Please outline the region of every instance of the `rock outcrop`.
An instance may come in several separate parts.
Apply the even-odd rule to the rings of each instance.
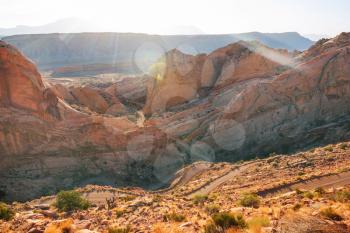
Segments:
[[[164,112],[169,108],[176,105],[191,101],[197,98],[202,97],[208,94],[210,89],[214,87],[217,89],[224,86],[246,80],[271,77],[277,74],[279,70],[285,69],[293,65],[292,55],[287,51],[270,49],[256,42],[245,42],[241,41],[216,50],[207,56],[203,54],[195,56],[184,54],[177,50],[173,50],[166,53],[163,63],[163,69],[154,74],[154,79],[149,81],[147,99],[144,109],[145,115],[150,115],[157,112]]]
[[[48,89],[46,89],[36,68],[35,65],[26,59],[12,46],[0,41],[0,104],[5,107],[13,107],[27,110],[38,116],[49,118],[55,118],[59,119],[61,117],[58,110],[58,98]]]

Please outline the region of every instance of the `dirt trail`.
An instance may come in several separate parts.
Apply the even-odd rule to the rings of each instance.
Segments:
[[[204,162],[199,162],[194,164],[193,164],[188,167],[184,168],[184,169],[182,173],[179,178],[175,179],[171,185],[167,188],[160,190],[155,191],[152,193],[163,193],[174,190],[175,189],[184,185],[190,181],[191,179],[209,169],[210,167],[210,163]]]
[[[250,167],[251,165],[251,163],[247,163],[249,164],[242,165],[239,167],[231,171],[217,179],[194,191],[189,194],[189,196],[194,197],[192,196],[199,195],[206,195],[208,194],[223,184],[239,175],[242,171],[244,171]]]
[[[263,197],[276,195],[286,193],[293,191],[297,189],[302,189],[311,190],[319,187],[326,188],[331,188],[331,187],[335,188],[340,187],[346,185],[350,185],[350,171],[346,172],[345,172],[333,175],[329,175],[308,179],[310,180],[301,181],[289,184],[284,185],[258,192],[258,195],[263,196]]]

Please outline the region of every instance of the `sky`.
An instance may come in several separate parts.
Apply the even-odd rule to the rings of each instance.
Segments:
[[[38,26],[53,22],[61,19],[73,17],[81,19],[92,24],[99,25],[103,31],[138,32],[156,34],[174,34],[186,32],[214,34],[223,34],[255,31],[266,32],[277,32],[296,31],[302,34],[319,34],[332,36],[344,31],[350,31],[350,0],[344,0],[170,0],[38,0],[0,0],[0,28],[14,27],[20,25]]]

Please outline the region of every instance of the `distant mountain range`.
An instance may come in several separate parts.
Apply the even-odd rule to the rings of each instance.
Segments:
[[[76,33],[81,32],[100,31],[104,28],[99,27],[101,26],[96,25],[92,22],[87,21],[76,18],[67,18],[43,25],[37,26],[33,26],[19,25],[15,27],[11,28],[0,28],[0,36],[6,36],[26,34],[37,34],[60,33]]]
[[[172,49],[177,48],[183,52],[192,54],[205,53],[209,53],[216,49],[241,40],[249,41],[256,40],[270,47],[291,50],[305,50],[315,43],[295,32],[277,33],[269,33],[251,32],[249,33],[214,35],[155,35],[131,33],[66,33],[19,35],[4,37],[3,40],[15,46],[19,49],[27,56],[37,63],[40,69],[51,69],[57,67],[70,65],[99,64],[116,64],[118,63],[129,64],[135,68],[129,72],[140,71],[140,63],[144,63],[148,64],[152,63],[157,59],[165,52]]]

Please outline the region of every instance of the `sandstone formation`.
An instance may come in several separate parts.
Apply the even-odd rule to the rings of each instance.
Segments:
[[[46,89],[34,64],[27,60],[13,47],[5,43],[0,41],[0,61],[1,59],[0,68],[0,104],[5,107],[12,107],[24,109],[42,117],[55,118],[60,118],[57,105],[58,103],[58,99],[50,90]]]
[[[106,97],[101,97],[100,92],[90,88],[81,88],[75,92],[67,92],[64,88],[60,87],[61,92],[56,89],[46,88],[40,75],[33,64],[13,47],[1,41],[0,52],[0,87],[1,91],[0,108],[0,187],[1,193],[5,193],[5,199],[21,200],[52,192],[58,189],[89,183],[100,183],[119,184],[142,181],[134,179],[152,167],[151,163],[138,172],[137,162],[130,158],[126,148],[138,135],[149,134],[158,142],[154,145],[160,154],[164,147],[165,136],[156,128],[140,128],[125,116],[119,117],[104,116],[96,114],[89,115],[76,110],[70,106],[56,95],[79,102],[87,105],[96,111],[107,111],[111,114],[120,114],[121,103],[111,97],[111,108],[104,102]],[[153,180],[152,175],[144,175],[143,182]],[[153,148],[148,159],[152,160]],[[138,153],[137,149],[134,153]]]
[[[209,55],[207,60],[212,59],[218,63],[204,62],[202,73],[189,77],[193,80],[203,80],[204,86],[211,87],[207,97],[197,98],[183,104],[171,107],[172,112],[154,116],[148,119],[162,129],[174,136],[179,136],[187,143],[189,154],[192,146],[198,143],[203,143],[215,151],[216,159],[235,160],[277,151],[285,152],[333,141],[349,138],[350,134],[346,126],[349,122],[350,82],[350,57],[349,53],[350,33],[344,33],[333,39],[321,41],[307,51],[294,57],[284,51],[272,50],[255,43],[244,43],[234,44],[218,50]],[[166,75],[168,71],[164,74],[164,80],[157,85],[151,85],[144,111],[149,114],[153,111],[149,106],[155,105],[154,112],[165,111],[168,91],[162,95],[162,90],[171,89],[169,82],[176,86],[183,76]],[[171,60],[166,70],[170,69],[175,70]],[[171,58],[171,53],[166,56]]]
[[[343,33],[335,38],[321,41],[308,50],[300,54],[292,54],[285,51],[272,49],[255,42],[240,42],[227,46],[208,55],[186,55],[174,49],[165,55],[163,63],[153,79],[145,77],[124,79],[114,83],[94,85],[74,86],[46,85],[33,65],[11,46],[2,42],[0,72],[1,76],[0,141],[0,190],[7,192],[7,198],[24,199],[46,193],[53,193],[56,188],[69,187],[92,183],[117,185],[132,184],[158,186],[171,180],[174,173],[187,163],[199,160],[216,161],[220,160],[233,161],[261,156],[276,152],[289,152],[350,138],[349,124],[350,102],[350,33]],[[149,118],[143,118],[141,107]],[[148,85],[146,98],[146,81]]]
[[[241,41],[216,50],[207,56],[203,54],[195,56],[184,54],[177,50],[172,50],[165,55],[163,69],[154,74],[155,78],[149,81],[147,99],[144,109],[145,115],[150,115],[157,112],[165,112],[169,107],[194,100],[195,99],[207,95],[209,90],[214,87],[217,89],[220,87],[239,82],[254,79],[259,79],[271,77],[277,73],[279,69],[283,69],[293,64],[291,56],[287,51],[270,49],[256,42],[245,42]]]

